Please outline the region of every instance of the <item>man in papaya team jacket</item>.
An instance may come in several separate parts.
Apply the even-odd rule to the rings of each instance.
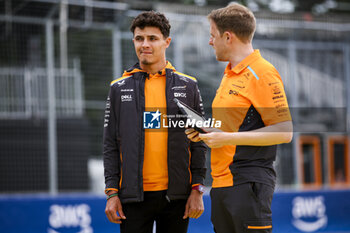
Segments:
[[[191,142],[187,137],[183,129],[162,126],[162,120],[180,113],[174,100],[174,96],[203,114],[203,107],[199,90],[195,78],[178,72],[165,57],[165,52],[171,43],[170,32],[170,24],[163,14],[151,11],[142,13],[133,20],[131,28],[135,50],[139,61],[124,73],[122,77],[115,80],[111,83],[106,106],[104,129],[104,161],[107,202],[105,212],[109,221],[120,224],[121,233],[151,233],[155,221],[157,233],[187,233],[189,218],[198,218],[204,211],[202,195],[205,175],[205,160],[206,146],[201,142]]]

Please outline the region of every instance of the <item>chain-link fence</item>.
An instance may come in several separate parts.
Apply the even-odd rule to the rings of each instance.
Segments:
[[[29,192],[86,191],[103,192],[102,139],[104,107],[110,81],[120,76],[124,70],[133,65],[137,60],[132,42],[132,35],[128,30],[131,19],[140,12],[126,9],[125,5],[103,2],[104,5],[86,6],[69,5],[65,21],[60,15],[63,7],[54,1],[35,1],[10,14],[5,11],[0,13],[0,147],[0,192]],[[258,28],[254,42],[254,47],[261,50],[262,55],[273,64],[281,74],[292,111],[295,128],[295,139],[305,132],[316,134],[323,140],[329,132],[347,134],[346,114],[349,109],[348,90],[350,78],[350,52],[349,23],[315,22],[306,22],[297,18],[287,19],[283,16],[268,19],[262,14],[257,13]],[[172,42],[166,57],[179,71],[197,77],[207,114],[211,114],[210,106],[220,82],[226,64],[217,62],[213,51],[208,44],[209,36],[209,24],[205,15],[198,15],[169,12],[164,8],[159,8],[169,19],[172,26],[171,32]],[[298,140],[291,144],[280,146],[275,166],[278,173],[278,186],[283,187],[297,185],[301,182],[298,170]],[[327,184],[326,149],[322,149],[323,184]],[[209,168],[205,185],[211,185]],[[55,97],[53,103],[49,101],[53,92]],[[53,106],[55,114],[50,116],[51,111]],[[210,167],[210,155],[206,166]],[[330,111],[318,111],[326,108]]]

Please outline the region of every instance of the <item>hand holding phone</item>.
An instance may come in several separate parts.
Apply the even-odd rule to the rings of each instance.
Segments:
[[[194,120],[195,122],[199,121],[203,121],[207,120],[203,117],[197,112],[193,109],[188,106],[187,105],[176,98],[173,98],[174,102],[176,103],[180,110],[182,114],[183,114],[189,119],[192,121]],[[207,131],[203,128],[196,127],[196,123],[195,126],[193,128],[200,133],[207,133]]]

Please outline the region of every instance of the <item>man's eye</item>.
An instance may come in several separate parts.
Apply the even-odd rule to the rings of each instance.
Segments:
[[[142,41],[142,38],[140,37],[136,37],[135,40],[138,41]]]

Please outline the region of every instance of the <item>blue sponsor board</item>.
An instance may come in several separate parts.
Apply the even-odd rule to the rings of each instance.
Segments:
[[[119,226],[109,222],[105,215],[104,210],[106,201],[103,196],[96,196],[87,194],[56,195],[55,196],[41,195],[22,195],[0,196],[0,233],[72,233],[86,233],[119,232]],[[350,232],[350,190],[342,191],[293,192],[277,192],[274,196],[272,207],[273,217],[273,232],[277,233],[322,232]],[[199,219],[191,219],[188,232],[191,233],[214,232],[210,220],[210,199],[208,195],[204,196],[205,211]]]
[[[109,222],[104,214],[105,200],[103,197],[83,194],[79,195],[75,194],[73,195],[61,195],[52,197],[45,195],[28,196],[24,195],[12,197],[0,197],[0,232],[5,233],[64,233],[82,233],[105,232],[119,232],[118,226]]]
[[[272,207],[274,232],[283,232],[287,233],[291,232],[350,232],[350,190],[336,191],[331,191],[326,191],[294,192],[295,193],[285,192],[279,192],[274,195]]]

